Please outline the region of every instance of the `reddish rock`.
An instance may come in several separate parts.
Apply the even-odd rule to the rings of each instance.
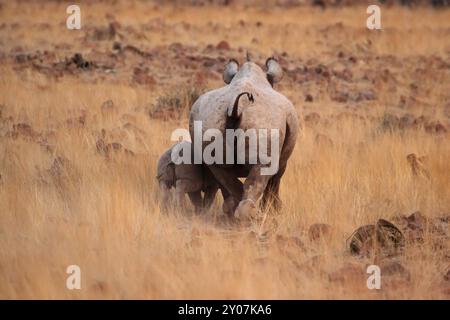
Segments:
[[[389,221],[380,218],[375,225],[366,225],[359,228],[351,235],[349,245],[350,251],[353,255],[366,256],[371,256],[372,254],[386,256],[393,256],[400,253],[405,244],[405,239],[401,231]]]
[[[146,72],[148,71],[140,68],[135,68],[133,72],[133,76],[132,80],[136,83],[142,85],[152,85],[156,84],[156,80]]]
[[[216,49],[221,50],[230,50],[230,46],[228,42],[223,40],[221,41],[217,44]]]
[[[408,223],[408,227],[414,230],[416,229],[420,230],[424,230],[426,228],[427,220],[421,213],[420,211],[416,211],[407,217],[406,219]]]

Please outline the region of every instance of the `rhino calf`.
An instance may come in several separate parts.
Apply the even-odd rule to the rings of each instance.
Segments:
[[[198,213],[209,209],[213,202],[216,194],[218,190],[218,186],[213,177],[207,168],[200,164],[175,164],[171,156],[173,150],[177,145],[184,144],[189,144],[190,149],[191,142],[183,141],[173,146],[169,149],[160,157],[157,167],[157,178],[162,197],[162,210],[166,212],[170,204],[170,189],[175,188],[175,204],[178,209],[184,209],[184,200],[186,192],[195,208],[195,212]]]

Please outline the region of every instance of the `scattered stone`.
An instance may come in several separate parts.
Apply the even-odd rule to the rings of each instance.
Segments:
[[[407,129],[412,127],[414,122],[414,118],[411,114],[407,114],[403,116],[399,119],[399,123],[398,125],[400,129]]]
[[[73,63],[77,68],[82,69],[89,69],[95,65],[91,62],[84,59],[80,53],[75,53],[73,57],[70,59],[68,63]]]
[[[349,99],[349,95],[347,92],[339,91],[334,91],[330,96],[331,99],[336,102],[342,103],[346,103]]]
[[[414,230],[418,229],[419,230],[425,230],[426,228],[427,223],[427,219],[422,215],[420,211],[416,211],[407,217],[406,219],[408,223],[408,227]]]
[[[401,231],[389,221],[380,218],[375,225],[366,225],[359,228],[354,232],[350,238],[350,242],[349,246],[351,254],[362,256],[371,256],[372,254],[386,256],[393,256],[398,254],[403,248],[405,244],[405,239]]]
[[[426,124],[424,128],[427,133],[436,134],[445,134],[447,131],[446,127],[438,121],[437,122],[433,122]]]
[[[392,130],[390,131],[397,129],[399,126],[399,118],[396,116],[389,113],[385,114],[384,114],[382,119],[381,124],[382,129],[387,130]]]
[[[402,233],[395,225],[388,221],[380,218],[377,222],[376,227],[377,239],[378,243],[383,249],[387,255],[395,255],[399,249],[403,248],[405,244],[405,239]]]
[[[228,42],[223,40],[219,42],[216,47],[219,50],[230,50],[230,46]]]
[[[375,225],[366,225],[360,227],[352,234],[350,243],[349,248],[350,248],[350,252],[354,255],[368,256],[371,251],[372,251],[373,247],[373,240],[375,236]]]
[[[313,102],[313,100],[314,100],[312,95],[311,94],[307,94],[305,97],[305,102]]]
[[[30,125],[26,123],[18,123],[13,125],[13,131],[19,135],[27,137],[33,138],[37,136],[37,133],[32,129],[31,125]]]
[[[133,69],[133,79],[132,77],[133,82],[134,82],[140,85],[154,85],[156,84],[156,80],[150,75],[149,76],[147,68],[144,69],[137,67]]]

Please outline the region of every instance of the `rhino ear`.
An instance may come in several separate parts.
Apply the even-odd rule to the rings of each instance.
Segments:
[[[239,63],[236,60],[232,59],[226,64],[223,74],[223,79],[226,84],[229,84],[235,75],[238,71],[239,67]]]
[[[277,60],[273,57],[271,57],[267,59],[265,64],[267,69],[267,78],[269,82],[272,86],[281,80],[283,76],[283,71]]]

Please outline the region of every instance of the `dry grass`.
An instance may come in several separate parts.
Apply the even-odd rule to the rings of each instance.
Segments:
[[[351,258],[344,241],[360,225],[419,210],[430,218],[450,214],[450,134],[434,135],[420,129],[385,131],[380,129],[383,113],[390,111],[390,95],[382,91],[371,109],[355,110],[364,117],[336,117],[341,111],[326,97],[306,107],[293,82],[285,83],[281,91],[293,99],[301,115],[313,109],[322,116],[317,125],[306,124],[282,184],[283,213],[276,217],[278,225],[273,236],[263,237],[268,225],[254,225],[250,228],[229,227],[220,222],[220,196],[209,216],[195,217],[189,213],[162,215],[158,206],[158,192],[154,178],[158,156],[170,146],[170,134],[173,129],[187,126],[187,119],[164,121],[149,118],[146,107],[168,91],[168,87],[148,88],[130,85],[118,75],[116,81],[87,81],[80,77],[65,77],[56,81],[31,69],[17,73],[8,60],[3,60],[0,72],[0,104],[4,105],[0,130],[0,298],[162,298],[327,299],[342,298],[449,299],[448,285],[442,279],[450,264],[448,250],[435,250],[433,236],[427,232],[421,245],[408,244],[405,253],[397,259],[412,273],[410,281],[382,277],[382,290],[367,290],[365,266],[380,260]],[[407,10],[393,8],[384,15],[385,30],[375,38],[360,26],[366,21],[364,7],[320,12],[308,8],[284,10],[263,8],[240,11],[217,8],[174,8],[145,6],[140,2],[118,2],[113,13],[123,26],[163,16],[166,24],[159,30],[146,33],[141,46],[167,45],[175,41],[201,47],[225,38],[236,47],[242,46],[264,53],[288,51],[291,56],[308,58],[322,55],[326,61],[328,40],[319,34],[324,27],[340,22],[351,32],[329,30],[332,43],[353,51],[356,44],[372,39],[374,54],[392,54],[402,58],[413,54],[445,56],[450,37],[448,11],[436,12],[427,9]],[[30,50],[47,48],[48,43],[72,42],[73,50],[85,50],[71,33],[58,29],[64,16],[56,18],[55,10],[65,13],[62,4],[46,3],[47,10],[38,9],[36,4],[19,5],[3,4],[2,20],[9,25],[16,22],[22,26],[9,34],[2,30],[0,39],[6,53],[19,45]],[[449,72],[440,73],[443,81],[427,78],[420,84],[429,89],[425,98],[433,110],[419,108],[408,110],[414,115],[430,114],[443,122],[447,121],[442,108],[448,101]],[[96,145],[103,128],[108,142],[119,142],[135,155],[118,152],[107,157],[97,152]],[[413,176],[406,160],[409,153],[425,155],[430,179]],[[308,226],[318,222],[330,224],[332,232],[330,241],[311,241],[307,234]],[[82,290],[66,290],[66,266],[78,264],[82,271]],[[86,4],[86,25],[103,23],[105,4]],[[6,135],[16,123],[28,123],[37,134],[20,134],[15,140]],[[364,274],[336,279],[336,271],[351,264],[362,269]],[[252,26],[242,33],[234,26],[239,19]],[[40,23],[51,24],[45,34],[31,27]],[[317,143],[316,134],[327,135],[333,143]],[[113,110],[102,111],[101,106],[105,100],[113,100]],[[192,25],[189,32],[177,26],[184,20]],[[288,241],[293,237],[303,241],[304,249]],[[398,86],[405,88],[412,78],[403,78]],[[168,70],[173,86],[180,80]],[[210,80],[207,87],[217,86],[221,81]],[[255,21],[263,21],[265,28],[254,27]],[[84,114],[84,125],[75,121]],[[54,161],[59,157],[65,159],[62,165]],[[443,246],[449,247],[448,237]]]

